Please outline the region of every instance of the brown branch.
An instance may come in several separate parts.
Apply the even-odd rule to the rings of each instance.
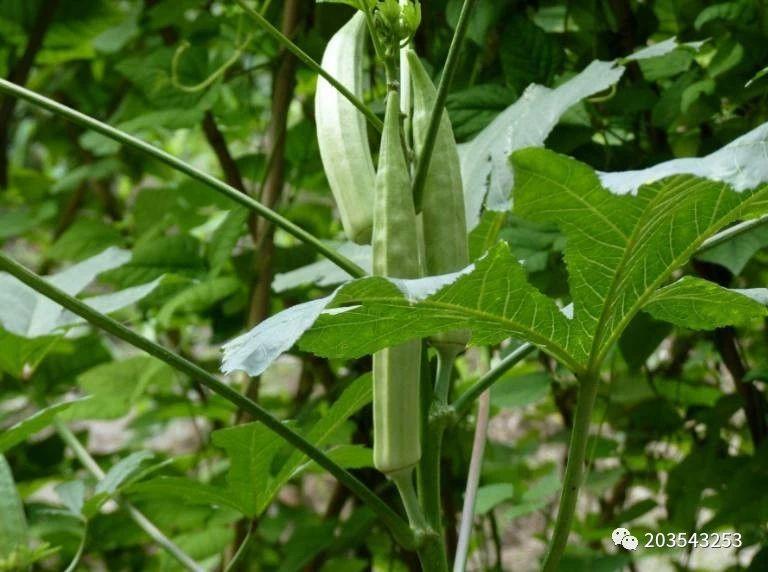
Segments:
[[[271,144],[269,153],[272,158],[261,194],[260,202],[271,209],[275,206],[283,191],[285,180],[285,150],[288,110],[294,95],[296,79],[295,75],[297,60],[290,52],[282,51],[273,82],[271,121],[268,137]],[[255,325],[268,317],[270,291],[273,274],[272,264],[274,255],[273,226],[261,218],[257,225],[258,243],[263,247],[258,255],[257,283],[252,295],[249,317],[249,325]],[[299,21],[299,0],[288,0],[284,3],[281,30],[286,37],[294,37]]]
[[[10,70],[8,80],[20,86],[26,85],[37,55],[42,47],[45,36],[53,19],[59,0],[50,0],[42,3],[28,38],[27,44],[21,57]],[[10,124],[18,99],[10,97],[0,98],[0,188],[8,188],[8,148],[10,140]]]
[[[285,181],[285,145],[287,126],[288,110],[294,94],[296,63],[295,56],[284,50],[279,57],[279,62],[273,78],[271,120],[268,134],[269,150],[269,160],[263,186],[261,190],[260,203],[272,209],[281,196]],[[256,280],[252,288],[248,322],[250,326],[260,323],[268,317],[273,272],[274,244],[274,227],[263,220],[251,215],[249,223],[257,250]],[[287,37],[292,37],[298,28],[300,9],[300,0],[286,0],[283,6],[281,30]],[[246,386],[245,393],[252,400],[257,400],[260,386],[260,377],[250,378]],[[245,521],[239,521],[236,526],[236,542],[241,541],[247,533]],[[251,417],[241,410],[237,414],[236,423],[249,422]]]
[[[762,444],[768,434],[766,403],[764,396],[754,384],[744,381],[748,368],[741,354],[737,335],[735,329],[731,327],[717,329],[714,333],[714,342],[725,366],[731,374],[737,391],[742,399],[749,429],[753,442],[756,448]]]
[[[204,133],[209,144],[215,153],[227,183],[244,193],[248,194],[239,167],[231,154],[224,136],[219,127],[212,112],[209,110],[204,114],[203,127]]]

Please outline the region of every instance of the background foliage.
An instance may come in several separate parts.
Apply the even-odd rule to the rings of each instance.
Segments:
[[[0,453],[0,501],[3,514],[17,514],[23,502],[27,523],[0,519],[0,569],[20,569],[27,560],[40,570],[62,570],[75,555],[87,529],[84,569],[173,570],[179,566],[129,519],[128,501],[209,570],[251,530],[247,570],[317,570],[414,569],[414,555],[400,552],[369,512],[320,471],[228,405],[155,360],[84,327],[64,337],[31,321],[36,337],[28,338],[11,317],[23,308],[6,304],[0,310]],[[0,75],[131,132],[225,179],[324,239],[340,240],[340,226],[320,163],[312,120],[315,75],[289,56],[230,3],[193,0],[0,0]],[[279,310],[329,293],[287,273],[315,261],[314,252],[203,187],[120,145],[8,98],[0,98],[0,240],[3,250],[43,274],[53,274],[113,247],[112,256],[75,290],[91,296],[121,292],[121,320],[215,373],[222,344]],[[755,321],[706,333],[675,329],[642,314],[631,324],[611,358],[595,416],[600,428],[590,445],[590,473],[575,529],[581,540],[567,555],[563,570],[764,570],[768,564],[768,451],[766,443],[766,322]],[[470,141],[534,82],[554,89],[596,60],[613,60],[670,38],[703,44],[628,63],[620,82],[567,110],[545,144],[605,172],[638,169],[678,157],[705,156],[768,120],[768,79],[759,77],[768,55],[768,17],[763,1],[583,0],[528,2],[479,0],[448,107],[459,140]],[[492,391],[492,425],[479,496],[471,566],[474,570],[534,569],[552,521],[576,390],[574,378],[543,355],[536,354],[501,380]],[[368,360],[321,359],[295,350],[252,381],[233,375],[230,380],[295,427],[395,503],[382,477],[371,470]],[[541,291],[556,298],[567,294],[562,235],[551,225],[489,210],[471,236],[475,257],[502,237]],[[768,232],[762,227],[692,262],[690,272],[729,287],[765,285]],[[352,12],[344,5],[287,0],[270,4],[266,16],[318,61],[328,38]],[[743,550],[644,550],[633,560],[608,542],[610,531],[622,524],[639,536],[646,531],[734,530],[744,537]],[[450,432],[443,470],[448,533],[454,536],[473,435],[471,417]],[[461,2],[427,1],[415,48],[434,71],[443,63]],[[97,485],[50,424],[56,414],[67,421],[108,475]],[[487,370],[494,355],[512,346],[472,349],[459,363],[458,393]],[[382,113],[383,84],[372,71],[370,105]],[[37,411],[89,394],[86,400]]]

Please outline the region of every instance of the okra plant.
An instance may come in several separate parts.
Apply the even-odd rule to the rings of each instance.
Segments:
[[[170,2],[138,4],[126,22],[93,36],[93,49],[110,54],[131,43],[136,25],[157,32],[162,73],[148,72],[155,60],[140,57],[115,64],[129,83],[141,83],[146,101],[167,101],[195,116],[227,182],[165,149],[196,153],[187,124],[174,116],[184,133],[169,144],[148,142],[162,111],[114,126],[25,87],[17,65],[1,84],[0,118],[16,99],[68,121],[87,166],[58,180],[51,197],[70,191],[51,248],[30,248],[32,233],[44,234],[53,198],[31,214],[25,202],[42,193],[32,167],[47,164],[59,176],[70,163],[56,161],[59,133],[46,153],[28,143],[48,128],[19,128],[10,146],[10,184],[0,214],[0,285],[0,569],[303,570],[636,570],[645,565],[641,547],[681,551],[669,558],[684,570],[703,537],[729,539],[733,570],[760,570],[766,560],[765,493],[753,487],[768,475],[764,340],[756,325],[768,316],[763,247],[768,213],[767,124],[730,127],[763,93],[764,62],[737,66],[757,32],[738,42],[741,16],[763,23],[747,6],[703,7],[691,28],[715,35],[707,42],[668,38],[668,4],[650,2],[661,25],[647,48],[629,46],[646,6],[597,20],[580,6],[521,7],[517,2],[384,0],[328,0],[316,9],[339,17],[321,48],[301,35],[311,3],[240,0],[189,7],[180,20]],[[233,156],[226,138],[244,130],[241,148],[253,142],[252,123],[219,128],[233,105],[254,114],[253,73],[271,74],[265,156]],[[699,121],[696,133],[722,128],[733,141],[701,158],[689,157],[690,123]],[[595,52],[602,27],[624,26],[621,57],[580,65]],[[168,420],[190,419],[199,441],[191,450],[163,449]],[[94,419],[130,425],[126,446],[98,450]],[[657,137],[667,118],[671,159],[625,157]],[[90,218],[87,180],[109,209],[121,205],[111,227]],[[476,84],[497,48],[506,86]],[[120,167],[142,173],[135,182],[103,187],[104,173]],[[209,60],[202,62],[193,42],[213,41],[212,22],[221,23]],[[301,187],[320,184],[325,202],[301,203]],[[735,77],[748,76],[747,97],[719,84]],[[50,42],[65,42],[73,20],[65,13]],[[610,118],[624,106],[641,118],[639,126]],[[42,10],[29,34],[44,34],[51,22]],[[117,118],[137,107],[138,93],[120,101]],[[335,214],[320,232],[313,223],[321,207]],[[280,396],[297,368],[296,387],[289,400]],[[500,522],[517,537],[506,552]],[[46,44],[37,36],[22,61]],[[703,120],[719,89],[718,112]],[[112,68],[108,55],[88,73]],[[607,170],[618,157],[631,171]],[[140,157],[122,164],[121,147]],[[552,36],[577,40],[561,49]],[[451,25],[436,32],[437,14]],[[43,464],[52,455],[61,475]],[[59,57],[82,57],[82,46]],[[315,159],[320,177],[306,175]],[[173,186],[153,187],[158,176]],[[244,176],[255,162],[259,176]]]

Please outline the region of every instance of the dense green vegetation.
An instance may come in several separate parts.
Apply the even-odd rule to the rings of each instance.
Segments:
[[[762,0],[547,0],[426,0],[421,4],[356,0],[0,0],[0,205],[0,570],[254,570],[277,571],[448,570],[622,570],[759,571],[768,569],[768,288],[768,8]],[[333,55],[331,39],[358,11],[355,34]],[[640,542],[635,551],[611,539],[615,528],[627,528]]]

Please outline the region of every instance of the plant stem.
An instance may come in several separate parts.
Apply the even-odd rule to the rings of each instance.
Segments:
[[[442,533],[431,531],[429,535],[425,536],[421,545],[418,550],[418,554],[422,568],[422,572],[448,572],[449,570],[444,542]]]
[[[127,501],[121,499],[117,501],[124,506],[132,519],[142,530],[179,562],[184,568],[192,572],[204,572],[204,569],[200,566],[187,554],[152,523],[146,516]],[[104,472],[66,424],[56,417],[53,422],[57,432],[85,468],[99,481],[103,480],[105,476]]]
[[[529,343],[524,343],[508,355],[453,402],[452,406],[457,419],[466,414],[472,406],[473,402],[513,367],[536,349],[534,345]]]
[[[447,554],[442,519],[441,492],[441,482],[440,478],[442,445],[444,432],[448,422],[450,411],[447,404],[454,361],[461,349],[457,346],[448,345],[437,347],[438,363],[435,385],[422,446],[422,458],[417,471],[418,489],[422,510],[428,526],[435,533],[436,538],[425,542],[425,546],[418,552],[423,563],[428,560],[437,567],[429,570],[448,570]]]
[[[397,541],[407,548],[414,547],[414,537],[409,525],[377,495],[357,478],[336,463],[323,452],[279,420],[262,407],[227,385],[202,368],[152,341],[136,333],[109,317],[95,310],[83,302],[65,293],[10,258],[0,251],[0,270],[4,270],[31,288],[76,314],[95,326],[146,352],[200,383],[250,414],[293,447],[305,454],[344,484],[374,511],[391,532]]]
[[[375,54],[378,59],[383,59],[384,53],[376,28],[372,12],[370,7],[367,2],[364,0],[361,2],[362,6],[362,10],[365,16],[369,32],[371,36]]]
[[[490,392],[488,390],[480,396],[479,407],[468,476],[465,492],[457,550],[453,568],[453,572],[464,572],[467,558],[474,517],[474,508],[481,472],[487,434],[490,406]]]
[[[454,362],[456,358],[462,349],[454,345],[446,345],[437,348],[437,371],[434,395],[434,399],[437,404],[441,406],[447,405],[449,396],[451,380]]]
[[[599,384],[599,376],[595,373],[588,373],[580,379],[579,392],[568,451],[568,455],[561,497],[555,526],[543,567],[543,572],[556,572],[559,568],[560,560],[566,547],[573,520],[578,495],[584,476],[584,468],[590,425],[591,416],[595,401]]]
[[[412,468],[389,475],[390,479],[395,483],[404,505],[412,529],[421,533],[425,532],[428,527],[420,506],[413,482],[413,468]]]
[[[261,14],[248,6],[244,0],[236,0],[237,4],[261,27],[274,39],[297,57],[302,62],[325,79],[358,109],[379,133],[383,128],[383,122],[357,97],[335,78],[322,68],[318,63],[274,26]]]
[[[456,71],[462,43],[466,34],[472,10],[478,0],[464,0],[459,19],[450,45],[448,54],[441,78],[438,86],[437,93],[422,151],[417,161],[417,165],[412,185],[412,190],[417,213],[421,210],[423,192],[440,124],[444,111],[449,89]]]
[[[172,168],[198,181],[258,214],[308,245],[354,277],[361,277],[366,274],[358,265],[321,242],[319,239],[284,217],[224,182],[190,165],[178,158],[140,139],[34,92],[0,78],[0,92],[22,99],[33,105],[47,110],[85,128],[95,131],[105,136],[151,156]]]

